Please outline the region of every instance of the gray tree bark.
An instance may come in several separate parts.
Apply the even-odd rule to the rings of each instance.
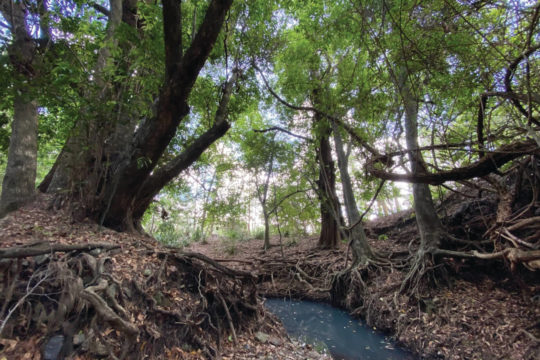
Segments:
[[[419,251],[419,257],[430,251],[439,248],[442,234],[442,225],[437,215],[430,190],[428,184],[418,183],[413,183],[413,188],[414,210],[416,215],[416,219],[421,241]],[[404,104],[405,110],[405,132],[406,142],[411,168],[413,174],[423,173],[427,172],[421,151],[415,149],[419,149],[417,124],[418,120],[418,103],[417,98],[411,89],[408,78],[408,74],[406,70],[402,70],[400,74],[399,87]]]
[[[354,195],[352,184],[348,169],[348,155],[345,153],[342,138],[338,127],[336,123],[332,122],[334,138],[338,162],[338,167],[340,171],[340,176],[342,185],[344,201],[347,217],[349,227],[354,226],[348,234],[353,256],[353,260],[352,267],[369,262],[374,256],[373,252],[367,240],[363,225],[360,221],[360,216]]]
[[[0,203],[0,217],[32,200],[35,194],[35,184],[37,164],[37,130],[38,126],[37,101],[26,98],[26,94],[22,94],[17,94],[14,99],[14,115],[12,125],[12,130],[8,152],[8,160],[5,174],[2,185],[2,191]]]
[[[27,12],[24,3],[1,0],[0,5],[0,10],[5,20],[9,23],[13,37],[13,42],[8,48],[8,53],[14,70],[24,80],[25,84],[19,82],[14,85],[14,109],[12,125],[12,130],[8,152],[8,161],[2,185],[2,191],[0,199],[0,217],[18,208],[27,202],[33,199],[35,192],[35,184],[37,164],[38,106],[31,90],[32,79],[36,76],[34,65],[37,45],[28,32],[26,26],[26,18]]]

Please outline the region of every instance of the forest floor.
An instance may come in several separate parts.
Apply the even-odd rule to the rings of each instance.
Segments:
[[[499,359],[540,360],[540,303],[538,293],[540,289],[537,274],[527,283],[536,285],[531,287],[525,286],[519,274],[513,274],[505,269],[506,264],[500,263],[465,262],[449,259],[447,267],[450,271],[449,282],[433,288],[425,289],[419,301],[414,301],[405,295],[399,295],[399,289],[407,272],[391,266],[378,268],[365,278],[366,288],[358,297],[363,306],[357,308],[345,306],[353,315],[364,318],[368,325],[394,336],[398,344],[416,353],[422,358],[439,359]],[[273,247],[266,252],[262,250],[263,241],[254,239],[238,242],[233,255],[229,243],[213,237],[206,243],[193,243],[189,250],[200,252],[230,266],[255,273],[260,279],[259,292],[266,297],[288,297],[331,302],[328,290],[331,286],[332,275],[346,268],[347,244],[343,243],[335,250],[320,250],[316,248],[318,237],[282,238],[280,247],[279,237],[273,236],[272,241]],[[377,219],[366,225],[372,247],[381,254],[409,254],[409,248],[417,236],[416,226],[410,210],[385,218]]]
[[[51,198],[41,194],[38,200],[10,214],[0,221],[0,326],[5,319],[9,319],[0,339],[0,360],[25,359],[38,360],[59,351],[58,360],[69,352],[69,359],[123,358],[130,359],[204,359],[219,354],[222,359],[280,359],[289,360],[330,358],[317,352],[309,345],[290,339],[278,319],[264,310],[261,299],[252,292],[242,273],[230,271],[203,257],[184,255],[171,248],[164,247],[148,236],[120,233],[98,226],[90,221],[74,222],[66,211],[50,211]],[[112,292],[99,286],[105,282],[117,285]],[[13,250],[31,252],[28,256],[14,257]],[[220,305],[227,302],[228,316]],[[60,246],[73,247],[73,249],[61,251]],[[259,337],[257,333],[263,333],[266,338]]]
[[[290,340],[275,317],[264,310],[262,297],[284,296],[331,302],[329,290],[333,274],[346,268],[346,243],[335,250],[318,250],[315,237],[283,238],[283,248],[274,246],[266,252],[262,252],[262,240],[251,239],[232,243],[213,237],[205,243],[194,243],[182,251],[164,247],[148,236],[118,233],[87,221],[73,222],[67,212],[50,210],[51,199],[41,194],[38,200],[0,220],[0,321],[10,317],[0,340],[0,359],[42,359],[43,351],[54,349],[51,339],[60,335],[61,352],[71,352],[73,359],[113,358],[198,359],[219,354],[224,359],[324,359],[325,355],[317,353],[311,347]],[[538,303],[538,277],[509,272],[503,262],[464,262],[447,259],[447,267],[451,272],[448,283],[424,290],[420,301],[413,301],[398,291],[406,274],[404,269],[393,266],[372,268],[364,277],[366,286],[350,304],[363,303],[361,307],[349,306],[348,311],[364,319],[370,326],[394,335],[398,343],[426,358],[443,359],[540,359],[540,307]],[[394,259],[413,251],[417,233],[409,211],[367,224],[371,245],[380,253]],[[7,257],[13,249],[35,253],[27,256]],[[258,331],[270,335],[267,341],[258,341]],[[274,236],[271,241],[276,245],[280,242]],[[63,251],[58,245],[69,246]]]

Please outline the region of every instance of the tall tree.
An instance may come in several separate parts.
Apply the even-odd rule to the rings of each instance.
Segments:
[[[336,191],[336,177],[335,164],[333,159],[330,138],[332,131],[331,122],[323,114],[316,112],[313,117],[313,132],[316,139],[315,153],[317,162],[319,167],[319,176],[317,182],[317,191],[321,203],[320,207],[321,217],[321,228],[318,243],[319,247],[324,248],[336,248],[341,238],[341,234],[340,230],[341,224],[341,209],[338,197]],[[322,104],[321,103],[319,90],[314,90],[312,97],[312,101],[315,106]]]
[[[374,254],[368,242],[356,201],[350,176],[348,166],[349,153],[345,151],[343,142],[340,130],[336,123],[332,122],[333,127],[334,139],[343,194],[344,204],[348,222],[348,229],[347,233],[353,256],[353,260],[352,267],[369,263],[374,258]]]
[[[189,112],[188,99],[198,76],[216,42],[226,15],[232,5],[232,0],[219,1],[215,0],[209,2],[204,18],[185,51],[183,46],[186,36],[182,21],[182,3],[174,0],[163,0],[162,5],[164,52],[164,77],[154,105],[140,121],[140,114],[130,114],[126,122],[132,125],[125,130],[129,135],[118,139],[119,143],[112,147],[104,146],[106,141],[111,141],[118,126],[112,126],[97,139],[101,146],[96,155],[87,158],[82,167],[88,171],[94,171],[98,174],[95,186],[84,189],[83,198],[90,199],[84,204],[80,204],[87,215],[101,222],[107,226],[121,230],[141,230],[140,221],[153,196],[168,182],[196,160],[206,148],[225,133],[229,127],[227,120],[227,107],[238,73],[234,71],[226,81],[221,98],[221,105],[217,110],[214,124],[200,136],[185,147],[182,153],[159,166],[161,158],[175,134],[177,128]],[[67,168],[73,165],[68,162],[59,162],[54,170],[55,173],[67,173],[74,176]],[[88,141],[73,141],[75,149],[68,149],[70,153],[85,152],[79,147]],[[71,135],[76,137],[87,136],[87,132],[81,132]],[[67,190],[76,193],[79,187],[71,187]],[[126,110],[121,107],[116,110],[121,113]],[[47,191],[55,191],[54,187],[49,186]],[[90,123],[88,129],[95,127]]]
[[[424,273],[424,269],[434,265],[433,255],[440,246],[442,237],[445,233],[436,210],[429,185],[424,183],[412,183],[413,195],[413,205],[416,217],[416,221],[420,237],[420,245],[416,253],[416,259],[409,274],[409,279],[414,280],[420,275]],[[427,173],[426,165],[421,152],[418,140],[418,101],[420,94],[414,94],[411,89],[410,78],[405,66],[399,73],[397,88],[402,99],[405,111],[404,122],[406,143],[411,171],[413,175]],[[416,285],[408,280],[404,284],[405,286]]]
[[[264,241],[263,246],[264,250],[270,249],[270,230],[272,217],[277,218],[278,209],[283,206],[285,201],[289,200],[295,195],[306,191],[299,188],[298,180],[295,176],[294,166],[297,147],[292,141],[280,139],[279,127],[271,127],[266,129],[260,129],[244,134],[241,145],[245,166],[252,175],[255,183],[255,195],[261,207],[264,223]],[[255,121],[258,116],[252,116],[251,126],[260,127],[260,122]]]
[[[33,84],[35,79],[39,74],[39,63],[38,48],[40,44],[46,45],[48,41],[48,30],[47,26],[41,26],[42,38],[35,38],[30,31],[31,26],[27,22],[28,18],[37,14],[30,11],[30,2],[2,0],[0,4],[0,12],[9,26],[12,37],[12,42],[8,47],[8,53],[14,73],[15,83],[13,87],[13,118],[6,172],[3,181],[0,202],[0,217],[16,209],[33,198],[35,191],[37,160],[38,112],[38,105]],[[45,11],[45,2],[41,1],[37,4]],[[45,20],[42,16],[40,24]]]

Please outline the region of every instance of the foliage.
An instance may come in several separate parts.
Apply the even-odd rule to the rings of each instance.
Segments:
[[[275,131],[261,133],[253,131],[277,126],[316,140],[321,129],[312,126],[309,113],[294,111],[282,105],[271,95],[252,65],[252,60],[261,68],[271,87],[288,102],[297,106],[312,105],[313,91],[320,91],[318,106],[325,112],[341,118],[362,138],[384,153],[403,149],[402,106],[395,85],[397,68],[406,65],[419,100],[419,142],[424,145],[466,144],[456,148],[441,148],[423,153],[433,168],[448,170],[477,160],[477,119],[479,95],[488,92],[504,91],[504,76],[509,62],[539,41],[537,27],[531,25],[534,6],[524,1],[509,9],[504,2],[473,3],[433,1],[421,4],[410,1],[319,2],[315,1],[253,1],[235,3],[206,66],[194,85],[189,98],[190,114],[180,125],[159,164],[163,164],[177,155],[212,125],[224,82],[236,66],[242,70],[241,81],[236,87],[227,111],[232,127],[227,136],[209,149],[189,171],[167,185],[143,218],[144,227],[164,239],[175,236],[175,230],[196,240],[240,222],[260,227],[264,210],[256,210],[252,202],[266,192],[264,208],[271,213],[271,231],[281,230],[296,234],[317,231],[318,198],[310,189],[317,175],[312,143]],[[53,4],[49,7],[54,45],[42,57],[39,67],[40,76],[34,90],[40,104],[38,182],[45,176],[76,123],[96,122],[100,126],[112,126],[120,109],[132,117],[144,119],[152,115],[155,101],[164,77],[164,45],[161,6],[154,3],[138,3],[138,16],[141,26],[135,29],[122,23],[112,41],[106,37],[107,18],[85,3],[67,1]],[[486,148],[491,150],[527,135],[527,121],[506,98],[490,97],[487,103],[484,134]],[[0,65],[0,176],[5,165],[12,113],[13,87],[22,79],[16,76],[7,56],[10,34],[2,31]],[[367,208],[378,186],[376,179],[365,174],[365,161],[371,156],[343,130],[342,135],[350,148],[350,171],[361,212]],[[538,94],[539,56],[534,52],[527,62],[519,63],[512,77],[513,90],[521,94]],[[203,1],[183,1],[182,6],[183,46],[185,50],[202,18],[207,3]],[[410,203],[406,187],[386,182],[378,196],[396,210],[403,204]],[[102,48],[108,48],[111,56],[103,68],[101,83],[92,75]],[[407,171],[396,156],[394,171]],[[432,188],[436,198],[442,198],[447,190]],[[533,101],[530,105],[533,115],[538,115],[538,104]],[[99,100],[105,90],[114,95],[103,101]],[[285,200],[288,194],[298,190],[308,190]],[[170,219],[160,219],[163,208],[169,213]],[[148,159],[141,158],[141,167],[148,165]],[[174,222],[176,230],[166,226],[168,221]],[[375,204],[371,213],[380,211]]]
[[[253,238],[259,240],[263,240],[264,238],[264,228],[259,228],[254,231],[254,233]]]

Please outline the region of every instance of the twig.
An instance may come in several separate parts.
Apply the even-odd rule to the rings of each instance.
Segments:
[[[234,344],[236,345],[238,341],[237,340],[236,332],[234,326],[228,307],[223,297],[220,293],[218,293],[218,297],[219,297],[224,308],[227,319],[231,330]]]
[[[31,278],[27,285],[26,292],[8,312],[1,325],[0,326],[0,337],[1,337],[4,329],[9,319],[13,314],[18,307],[22,305],[27,298],[33,294],[34,290],[44,282],[50,275],[50,271],[47,270],[42,278],[31,288],[29,288],[31,282]],[[33,274],[32,277],[34,276]]]

